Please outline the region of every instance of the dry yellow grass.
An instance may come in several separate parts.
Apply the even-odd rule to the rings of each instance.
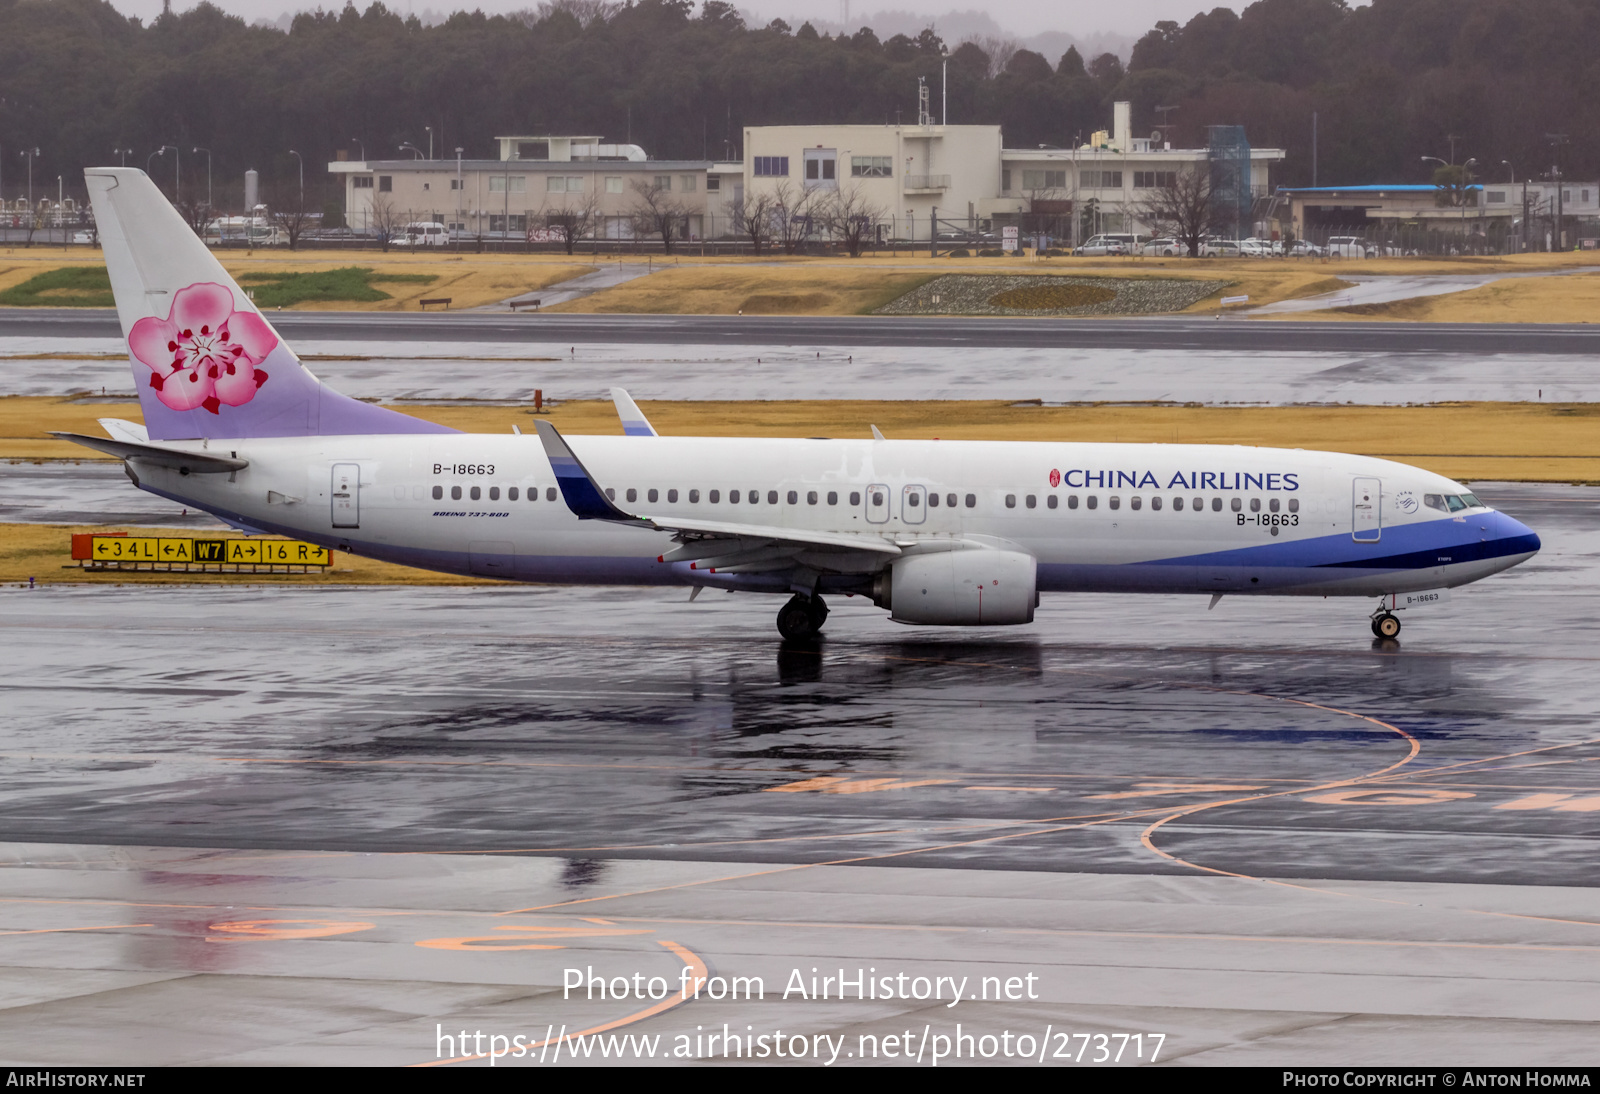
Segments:
[[[1240,444],[1350,452],[1392,458],[1464,480],[1600,482],[1600,404],[1461,403],[1411,407],[1314,406],[1253,408],[1146,405],[1044,407],[980,401],[919,401],[889,402],[816,400],[744,402],[643,402],[641,407],[662,434],[686,436],[807,436],[866,437],[873,423],[893,438],[920,438]],[[48,428],[99,434],[96,416],[140,419],[137,404],[82,403],[43,397],[0,398],[0,458],[47,459],[93,459],[91,451],[43,436]],[[473,432],[509,432],[513,423],[527,428],[532,410],[523,406],[428,405],[397,408],[420,417]],[[578,401],[558,405],[547,416],[560,430],[576,435],[621,433],[620,424],[609,401]]]
[[[384,584],[457,585],[500,583],[488,580],[440,574],[365,559],[334,551],[332,564],[325,573],[297,574],[271,574],[195,573],[152,571],[92,571],[81,569],[71,558],[71,534],[125,532],[133,536],[168,536],[176,538],[216,538],[187,529],[178,530],[147,527],[0,523],[0,583],[26,582],[30,577],[41,583],[79,582],[107,584],[195,583],[216,584],[317,584],[321,585]],[[225,537],[232,538],[238,534],[227,532]]]

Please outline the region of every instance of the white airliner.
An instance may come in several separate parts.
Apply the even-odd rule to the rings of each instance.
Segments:
[[[71,439],[122,458],[135,485],[251,531],[279,533],[371,558],[441,571],[533,582],[674,585],[791,594],[777,618],[784,638],[813,636],[828,614],[822,594],[861,594],[907,624],[982,626],[1031,623],[1040,592],[1156,592],[1225,594],[1379,597],[1371,628],[1382,638],[1399,633],[1396,608],[1439,601],[1450,589],[1514,566],[1540,550],[1536,534],[1444,477],[1397,463],[1353,455],[1237,446],[931,441],[863,440],[659,437],[624,392],[614,392],[626,435],[564,437],[542,419],[535,434],[466,434],[338,394],[308,371],[141,170],[96,167],[86,177],[146,424],[102,420],[111,439],[71,435]]]

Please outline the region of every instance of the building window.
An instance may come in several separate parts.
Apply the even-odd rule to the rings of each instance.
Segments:
[[[655,175],[653,185],[655,190],[660,191],[671,191],[672,187],[672,177],[669,175]]]
[[[697,188],[697,176],[689,175],[680,176],[680,188],[682,192],[694,192]]]
[[[491,176],[489,180],[489,193],[511,193],[518,194],[526,192],[526,176]]]
[[[1066,170],[1023,170],[1023,190],[1065,189],[1066,185]]]
[[[1080,187],[1088,189],[1120,189],[1123,185],[1123,172],[1106,170],[1085,170],[1080,173]]]
[[[352,183],[354,189],[372,189],[374,184],[372,176],[352,176]]]
[[[853,156],[851,162],[851,172],[853,178],[892,178],[892,157],[884,156]]]
[[[517,158],[522,159],[549,160],[549,141],[544,141],[517,142]]]
[[[789,156],[755,156],[754,161],[754,174],[758,177],[787,177],[789,173]]]
[[[1135,171],[1134,176],[1134,187],[1151,189],[1168,188],[1176,186],[1177,171]]]
[[[809,183],[823,183],[836,181],[836,159],[831,155],[808,155],[805,161],[805,180]]]
[[[607,176],[605,179],[605,192],[612,194],[621,194],[623,191],[623,179],[618,176]]]
[[[505,214],[489,214],[489,229],[490,233],[521,232],[526,232],[527,218],[525,214],[510,214],[508,226],[507,222],[508,218]]]
[[[452,179],[450,182],[450,190],[455,191],[464,189],[464,180],[460,179]]]
[[[1011,173],[1010,169],[1003,169],[1001,177],[1001,188],[1002,192],[1008,192],[1012,189],[1011,182]]]
[[[392,192],[392,176],[386,175],[382,176],[378,176],[378,190],[381,192]]]
[[[706,184],[705,188],[707,192],[720,192],[720,176],[714,175],[708,175],[706,179]]]

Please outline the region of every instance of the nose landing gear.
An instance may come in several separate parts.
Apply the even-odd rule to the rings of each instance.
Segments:
[[[805,597],[797,594],[788,601],[778,613],[777,626],[781,636],[786,640],[793,641],[809,639],[817,636],[830,612],[820,596]]]
[[[1383,639],[1392,639],[1398,636],[1401,630],[1401,622],[1397,616],[1387,611],[1380,611],[1372,617],[1371,628],[1374,636]]]

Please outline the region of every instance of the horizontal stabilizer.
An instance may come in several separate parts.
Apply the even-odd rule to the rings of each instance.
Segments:
[[[178,470],[182,473],[205,474],[229,473],[249,467],[248,460],[188,452],[126,441],[50,430],[50,435],[124,459],[138,459],[157,466]]]

